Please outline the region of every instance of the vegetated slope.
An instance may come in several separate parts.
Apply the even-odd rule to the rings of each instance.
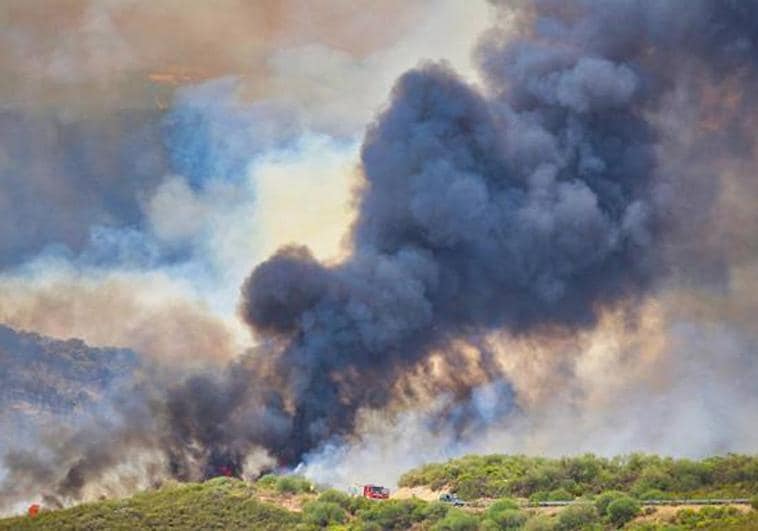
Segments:
[[[397,530],[464,531],[516,529],[554,531],[622,528],[650,531],[704,529],[758,529],[758,511],[743,507],[707,507],[663,512],[657,516],[654,508],[641,509],[637,501],[621,493],[609,493],[563,508],[547,511],[526,507],[514,500],[506,498],[459,508],[437,501],[428,502],[418,499],[368,500],[331,489],[318,492],[308,481],[298,477],[268,475],[253,483],[231,478],[216,478],[201,484],[168,484],[157,490],[145,492],[128,499],[103,501],[55,511],[42,511],[34,518],[26,516],[0,520],[0,530],[35,529],[63,530],[84,529],[196,529],[315,530],[328,528],[335,530]]]
[[[654,455],[634,454],[607,459],[588,454],[583,456],[554,459],[538,457],[495,455],[472,455],[442,463],[428,464],[408,472],[401,477],[398,485],[409,487],[426,485],[435,490],[445,488],[454,491],[463,499],[496,498],[507,496],[529,498],[534,501],[571,499],[611,490],[622,491],[643,499],[680,498],[728,498],[749,497],[758,492],[758,457],[732,454],[721,457],[710,457],[702,460],[676,459]]]
[[[20,332],[0,324],[0,434],[13,434],[17,438],[22,431],[50,417],[65,418],[85,411],[92,406],[114,381],[131,375],[138,365],[136,356],[131,350],[111,348],[94,348],[77,339],[57,340],[32,333]],[[4,441],[0,435],[0,450]]]
[[[252,485],[239,480],[218,478],[202,484],[171,485],[154,491],[148,491],[123,500],[110,500],[81,505],[59,511],[42,511],[36,518],[22,517],[0,520],[0,529],[48,529],[52,530],[85,529],[133,530],[138,529],[249,529],[272,530],[287,529],[302,520],[298,514],[261,501],[256,497],[256,488]]]

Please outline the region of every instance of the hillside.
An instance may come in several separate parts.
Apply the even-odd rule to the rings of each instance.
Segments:
[[[241,481],[222,478],[199,484],[171,485],[158,490],[139,494],[125,500],[111,500],[82,505],[59,511],[41,512],[39,516],[33,519],[25,517],[0,520],[0,529],[48,529],[52,530],[79,529],[163,529],[167,528],[184,529],[282,529],[299,522],[301,518],[297,514],[259,500],[256,495],[257,489]]]
[[[431,463],[407,472],[399,479],[399,485],[409,487],[425,485],[435,490],[445,488],[455,491],[462,499],[497,498],[505,496],[529,498],[533,501],[562,500],[593,495],[609,490],[619,490],[643,499],[680,498],[733,498],[750,497],[758,492],[758,457],[734,454],[707,458],[699,461],[640,454],[633,454],[610,459],[589,455],[556,459],[537,457],[498,455],[472,455],[442,463]]]
[[[138,365],[137,356],[131,351],[124,349],[90,347],[79,339],[57,340],[33,333],[21,332],[0,324],[0,439],[0,450],[6,442],[3,436],[13,432],[15,438],[49,418],[65,418],[85,412],[96,403],[97,399],[118,379],[128,377]]]
[[[538,507],[523,498],[475,498],[461,508],[437,501],[425,501],[418,498],[392,499],[384,501],[368,500],[331,489],[321,489],[296,476],[269,476],[252,483],[232,478],[217,478],[201,484],[168,483],[157,489],[120,500],[107,500],[55,511],[44,510],[35,518],[24,516],[0,520],[0,530],[37,529],[257,529],[265,530],[286,529],[401,530],[405,529],[447,531],[515,529],[556,531],[594,529],[599,530],[620,528],[650,531],[671,531],[697,529],[722,529],[741,530],[758,529],[758,511],[746,504],[732,504],[717,506],[648,506],[631,492],[606,491],[596,495],[588,495],[565,507]],[[417,480],[433,466],[472,471],[482,463],[489,462],[483,478],[502,467],[502,459],[528,460],[523,457],[491,456],[470,456],[464,459],[410,471],[404,478],[405,483]],[[404,494],[418,488],[428,494],[429,487],[403,487]],[[732,488],[717,481],[712,484],[721,489]],[[755,458],[746,458],[746,462],[754,462]],[[645,457],[651,461],[663,458]],[[571,463],[572,459],[555,461]]]

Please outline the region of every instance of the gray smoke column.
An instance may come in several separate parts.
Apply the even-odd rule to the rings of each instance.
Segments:
[[[515,334],[537,333],[551,327],[571,328],[592,326],[602,308],[618,303],[633,304],[666,272],[659,248],[671,219],[663,184],[671,177],[659,174],[658,133],[651,118],[663,98],[692,70],[708,75],[736,75],[744,84],[753,84],[758,26],[756,2],[587,2],[537,1],[516,15],[524,30],[515,39],[489,34],[477,51],[486,87],[472,87],[444,65],[428,63],[404,74],[395,84],[389,104],[368,130],[360,153],[365,182],[359,198],[359,215],[352,235],[353,253],[345,262],[330,267],[317,263],[305,248],[284,248],[255,269],[243,287],[243,313],[249,323],[263,335],[284,344],[275,361],[293,411],[292,429],[284,445],[272,448],[283,462],[294,463],[325,439],[350,433],[359,407],[381,407],[389,401],[388,390],[402,373],[433,352],[446,352],[452,339],[504,328]]]

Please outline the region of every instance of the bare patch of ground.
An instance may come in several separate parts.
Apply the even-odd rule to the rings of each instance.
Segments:
[[[273,504],[285,509],[295,512],[302,512],[304,504],[316,498],[316,495],[300,494],[278,494],[268,493],[264,491],[259,491],[257,494],[258,499],[261,501]]]
[[[418,486],[414,487],[401,487],[391,493],[391,499],[406,499],[417,498],[428,502],[437,500],[442,491],[435,491],[427,486]]]

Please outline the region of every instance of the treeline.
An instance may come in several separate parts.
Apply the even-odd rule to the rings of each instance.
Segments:
[[[302,477],[268,475],[253,483],[231,478],[216,478],[201,484],[179,484],[170,482],[157,489],[138,494],[130,498],[98,501],[62,510],[43,509],[34,519],[26,516],[0,520],[0,530],[45,529],[180,529],[273,530],[317,531],[325,528],[334,531],[398,531],[409,529],[420,531],[582,531],[593,530],[600,531],[623,528],[638,531],[681,531],[699,529],[758,529],[758,498],[752,511],[733,507],[705,507],[699,510],[683,509],[656,522],[646,518],[656,513],[656,507],[642,507],[639,501],[622,492],[609,491],[550,512],[524,506],[521,501],[507,498],[477,502],[462,508],[438,501],[427,502],[419,499],[370,500],[332,489],[323,490]]]
[[[733,454],[699,460],[678,459],[636,453],[612,458],[599,457],[591,454],[555,459],[540,457],[497,455],[472,455],[442,463],[429,464],[409,471],[400,478],[399,485],[408,487],[426,485],[435,490],[445,489],[455,492],[463,499],[514,497],[530,499],[534,501],[565,500],[594,495],[609,490],[623,491],[639,499],[749,497],[758,492],[758,457]]]

